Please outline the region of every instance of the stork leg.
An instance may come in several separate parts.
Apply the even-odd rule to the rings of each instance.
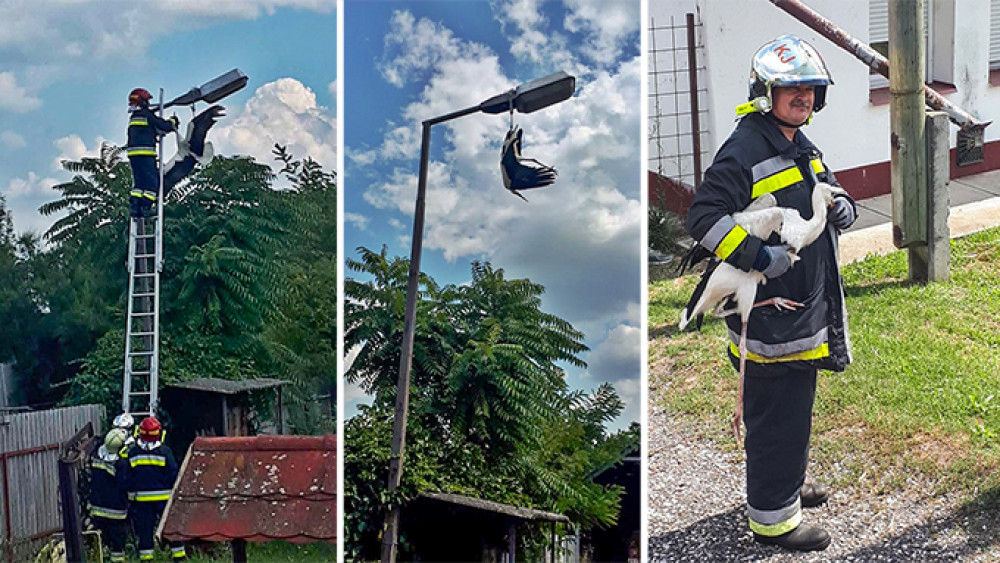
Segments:
[[[743,445],[742,426],[743,404],[747,349],[746,339],[748,320],[748,316],[742,319],[739,349],[739,384],[737,401],[731,424],[735,439],[742,450]],[[774,297],[754,304],[754,307],[773,306],[778,309],[793,310],[803,306],[803,304],[792,300],[780,297]],[[725,314],[723,316],[738,312],[735,308],[731,310],[717,311]]]
[[[742,323],[741,334],[739,348],[739,384],[737,401],[731,424],[738,446],[743,449],[743,439],[741,430],[743,411],[743,403],[745,367],[747,351],[746,342],[747,323],[748,319],[744,319]]]

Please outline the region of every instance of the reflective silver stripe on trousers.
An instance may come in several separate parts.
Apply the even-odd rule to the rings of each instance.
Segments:
[[[792,167],[796,167],[795,161],[779,155],[765,160],[758,163],[752,167],[752,182],[755,183],[762,179]]]
[[[759,510],[754,508],[748,504],[748,517],[755,522],[764,525],[772,525],[781,523],[787,521],[801,511],[801,499],[797,495],[795,501],[787,507],[775,510]]]
[[[747,341],[747,351],[769,358],[779,357],[815,349],[827,341],[828,328],[824,327],[813,336],[806,337],[788,342],[773,344],[769,344],[748,338]],[[740,334],[732,330],[728,330],[730,341],[738,346],[740,341]]]
[[[729,215],[725,215],[718,220],[709,230],[700,242],[707,249],[714,252],[715,250],[723,240],[737,225],[733,217]]]

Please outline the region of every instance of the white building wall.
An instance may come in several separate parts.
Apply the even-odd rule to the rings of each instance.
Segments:
[[[734,129],[735,106],[746,101],[750,59],[757,48],[779,35],[791,33],[804,38],[820,51],[834,79],[827,96],[828,105],[804,131],[824,153],[825,160],[835,171],[888,161],[890,157],[889,136],[889,104],[875,106],[870,103],[868,68],[854,57],[791,16],[765,0],[697,0],[697,7],[704,34],[708,116],[708,149],[712,155]],[[1000,87],[990,86],[988,80],[989,32],[989,0],[930,0],[936,23],[933,30],[935,75],[939,80],[952,78],[957,90],[945,97],[983,119],[999,122],[986,130],[986,142],[1000,140]],[[808,0],[807,5],[859,39],[868,42],[869,6],[868,0]],[[683,13],[674,13],[683,3],[651,0],[650,15],[683,17]],[[955,138],[953,126],[950,138],[953,147]]]

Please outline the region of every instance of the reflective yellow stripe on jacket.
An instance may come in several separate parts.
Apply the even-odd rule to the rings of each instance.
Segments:
[[[746,359],[758,363],[770,363],[811,360],[828,357],[830,355],[828,343],[824,343],[816,348],[782,356],[774,357],[768,357],[757,354],[748,350]],[[729,350],[734,356],[739,357],[739,348],[734,342],[730,342]]]
[[[132,468],[146,465],[151,466],[166,467],[166,458],[159,455],[138,455],[129,459],[129,462]]]
[[[129,494],[129,499],[138,502],[153,502],[169,500],[171,491],[169,490],[152,490],[150,491],[137,491]]]
[[[127,518],[127,510],[123,509],[113,509],[95,506],[91,505],[89,511],[91,515],[108,519],[117,520],[123,520]]]
[[[785,188],[803,180],[802,173],[792,160],[779,157],[782,161],[787,162],[790,166],[774,173],[768,175],[759,179],[755,179],[752,190],[751,198],[754,199],[768,193],[772,193]],[[809,163],[816,174],[822,173],[824,169],[822,162],[818,159],[812,159]]]

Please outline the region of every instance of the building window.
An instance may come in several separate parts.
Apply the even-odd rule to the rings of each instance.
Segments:
[[[869,45],[888,59],[889,31],[889,13],[888,0],[869,0]],[[929,85],[934,79],[933,56],[933,42],[929,38],[934,36],[932,13],[930,9],[931,1],[925,0],[924,5],[925,72],[925,80]],[[889,84],[888,78],[883,77],[873,70],[869,70],[870,89],[888,88]],[[1000,0],[990,0],[996,5]]]
[[[1000,0],[991,0],[990,5],[990,50],[989,61],[991,71],[1000,70]]]

